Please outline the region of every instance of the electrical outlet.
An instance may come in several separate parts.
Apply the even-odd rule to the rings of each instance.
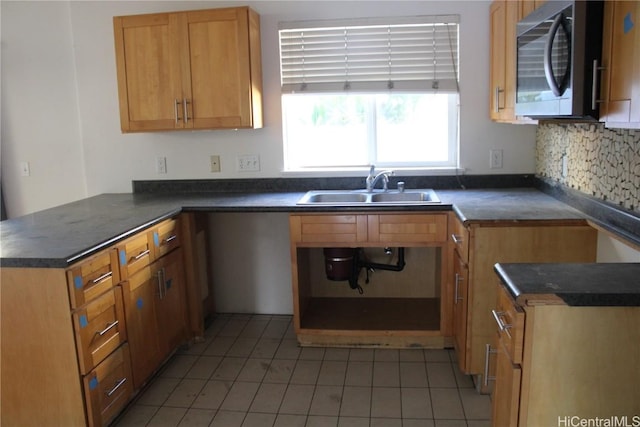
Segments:
[[[491,149],[490,152],[490,168],[493,169],[501,169],[503,166],[503,150],[501,149]]]
[[[21,176],[26,176],[24,177],[30,176],[30,167],[29,162],[21,162],[20,165]]]
[[[258,155],[242,155],[237,157],[237,170],[240,172],[247,172],[260,171],[260,159]]]
[[[219,172],[221,171],[220,160],[220,156],[218,155],[211,155],[210,158],[210,172],[214,173],[215,172]]]
[[[159,174],[166,174],[167,170],[166,157],[157,157],[156,160],[156,172]]]

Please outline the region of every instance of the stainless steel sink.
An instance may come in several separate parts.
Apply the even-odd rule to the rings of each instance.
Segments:
[[[394,190],[384,192],[378,191],[368,193],[362,190],[337,190],[309,191],[296,203],[299,205],[336,206],[391,206],[414,205],[428,205],[441,203],[435,192],[431,189],[414,189],[401,192]]]

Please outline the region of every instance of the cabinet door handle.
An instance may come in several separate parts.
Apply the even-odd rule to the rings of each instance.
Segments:
[[[496,310],[492,310],[492,314],[500,330],[501,331],[506,333],[509,338],[511,338],[511,333],[510,335],[509,329],[513,327],[512,326],[511,324],[507,324],[502,321],[502,316],[506,313],[504,312],[497,312]]]
[[[188,112],[188,104],[190,104],[190,101],[185,98],[184,97],[183,101],[184,121],[186,125],[187,124],[189,119]]]
[[[112,389],[108,391],[105,392],[107,396],[108,397],[110,397],[126,382],[127,378],[125,377],[116,382],[116,383]]]
[[[494,109],[495,113],[499,113],[500,110],[505,108],[500,108],[499,104],[500,94],[504,92],[505,91],[498,86],[495,89],[495,98]]]
[[[461,237],[454,234],[451,234],[452,241],[457,245],[461,245],[463,242],[462,238]]]
[[[179,110],[180,102],[178,99],[175,99],[174,105],[174,109],[175,123],[177,126],[180,119],[178,111]]]
[[[136,256],[134,257],[134,261],[136,261],[149,254],[151,250],[147,249]]]
[[[591,105],[591,109],[594,110],[596,109],[598,103],[602,103],[606,101],[598,99],[597,89],[598,87],[598,71],[606,70],[606,67],[599,66],[598,59],[594,59],[593,62],[592,88],[591,98],[592,100]]]
[[[161,301],[164,297],[166,289],[164,283],[164,269],[161,269],[156,273],[157,277],[157,281],[159,298]]]
[[[463,300],[463,298],[461,297],[459,297],[459,284],[464,278],[460,275],[457,272],[455,275],[455,289],[454,304],[457,304],[457,302]]]
[[[488,385],[489,381],[495,381],[495,376],[493,376],[489,377],[490,356],[491,354],[495,354],[499,351],[497,350],[492,350],[490,344],[486,344],[485,351],[485,360],[484,373],[483,377],[484,385],[486,388]]]
[[[115,321],[107,325],[102,331],[96,332],[96,335],[102,336],[104,335],[110,330],[119,324],[119,322],[120,321],[116,320]]]
[[[110,271],[106,273],[93,280],[92,279],[92,284],[96,284],[112,276],[112,271]]]

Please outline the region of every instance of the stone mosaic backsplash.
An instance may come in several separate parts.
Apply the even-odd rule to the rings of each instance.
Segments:
[[[536,145],[536,174],[541,177],[554,180],[561,184],[592,196],[618,205],[640,214],[640,130],[614,129],[606,129],[603,124],[584,123],[572,124],[540,123],[537,128]],[[562,157],[567,155],[567,176],[562,175]]]

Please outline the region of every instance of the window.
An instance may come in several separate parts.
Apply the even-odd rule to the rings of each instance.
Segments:
[[[310,170],[320,168],[334,168],[365,167],[371,164],[389,167],[457,167],[458,91],[457,71],[458,33],[457,15],[398,19],[391,23],[377,20],[303,23],[283,26],[280,31],[280,45],[285,170]]]

